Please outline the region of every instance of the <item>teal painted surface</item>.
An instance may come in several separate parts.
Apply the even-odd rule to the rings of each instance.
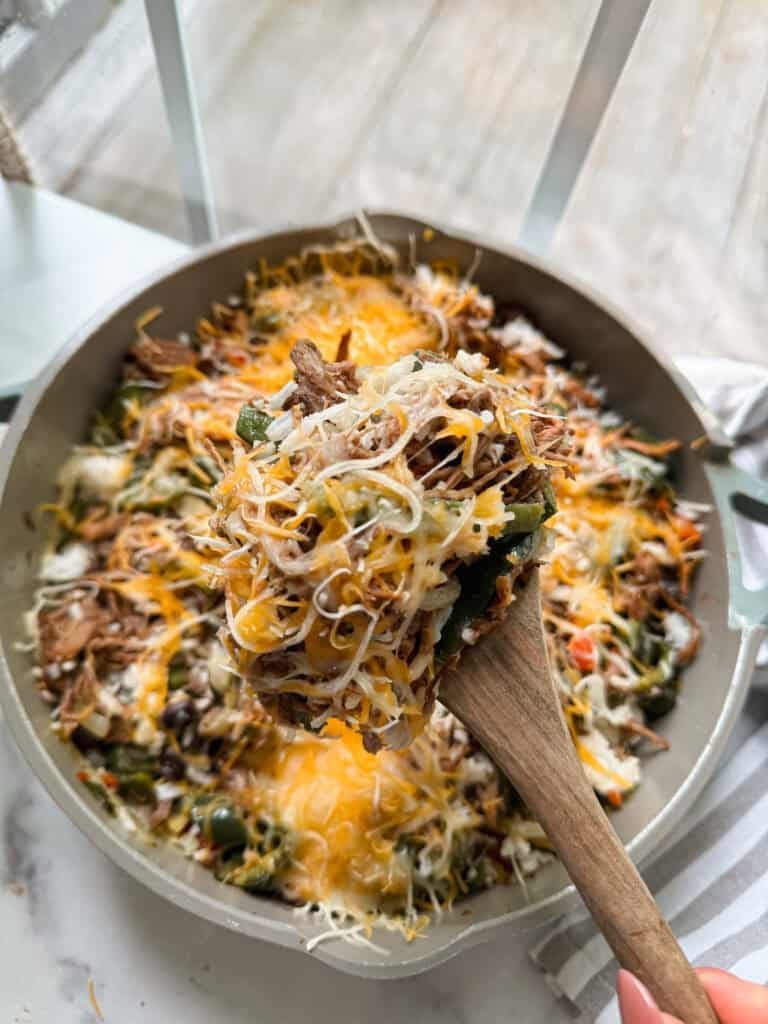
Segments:
[[[725,536],[730,588],[730,615],[732,624],[736,629],[751,626],[768,626],[768,585],[752,591],[744,586],[742,563],[736,521],[738,513],[747,507],[758,521],[768,521],[768,480],[760,480],[741,470],[728,460],[720,462],[711,461],[706,464],[706,471],[718,504]]]

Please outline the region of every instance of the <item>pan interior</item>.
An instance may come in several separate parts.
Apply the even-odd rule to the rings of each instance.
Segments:
[[[239,286],[244,270],[263,257],[278,262],[308,245],[334,242],[354,230],[352,220],[335,227],[295,231],[268,238],[227,243],[185,261],[90,327],[48,368],[26,396],[5,445],[6,483],[0,507],[0,640],[8,669],[2,695],[9,721],[28,758],[65,811],[120,864],[161,893],[211,919],[292,946],[315,932],[311,926],[298,923],[290,908],[217,883],[206,870],[171,850],[134,845],[119,826],[84,797],[76,783],[73,751],[50,733],[47,709],[38,698],[30,673],[30,657],[14,646],[23,634],[22,614],[32,603],[42,537],[31,525],[37,506],[54,497],[56,472],[73,444],[83,439],[92,414],[109,396],[138,314],[155,305],[164,307],[163,330],[170,336],[189,327],[215,297],[228,294]],[[613,405],[626,417],[660,437],[675,436],[684,442],[675,469],[677,490],[688,499],[713,503],[703,468],[690,444],[705,428],[669,374],[628,328],[588,296],[524,259],[483,248],[474,278],[482,290],[521,308],[546,334],[599,375]],[[698,658],[684,673],[682,695],[675,711],[657,726],[670,741],[671,751],[645,759],[643,784],[612,821],[625,844],[651,825],[672,800],[704,753],[726,702],[737,657],[738,635],[727,628],[726,564],[721,529],[714,511],[709,517],[706,544],[709,554],[696,578],[693,607],[704,628],[704,642]],[[518,886],[492,889],[460,904],[412,945],[387,932],[376,933],[376,943],[391,951],[388,957],[336,942],[331,960],[349,971],[379,962],[385,972],[404,973],[440,956],[470,925],[491,926],[501,915],[514,914],[523,925],[540,918],[544,904],[554,913],[563,908],[556,898],[568,884],[561,866],[553,863],[528,882],[526,895]],[[418,241],[419,259],[452,261],[465,270],[476,260],[476,244],[436,232],[431,242]],[[384,215],[370,218],[378,237],[396,247],[408,262],[410,236],[422,240],[424,225],[402,217]]]

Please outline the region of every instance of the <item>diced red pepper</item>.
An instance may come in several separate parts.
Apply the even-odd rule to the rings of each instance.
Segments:
[[[623,799],[620,790],[610,790],[605,795],[608,802],[613,808],[618,809],[622,807]]]
[[[685,541],[691,540],[695,542],[699,541],[701,537],[701,532],[693,522],[682,516],[675,516],[673,519],[674,526],[680,540]]]
[[[584,631],[580,631],[572,636],[568,644],[568,651],[573,662],[582,672],[595,672],[598,666],[598,649],[590,635]]]

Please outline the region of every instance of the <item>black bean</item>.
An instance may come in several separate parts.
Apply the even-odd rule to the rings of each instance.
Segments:
[[[100,749],[102,742],[80,726],[77,726],[73,732],[71,738],[73,743],[83,754],[94,749]]]
[[[183,758],[174,751],[170,749],[166,749],[161,753],[159,761],[160,771],[163,778],[168,781],[177,781],[183,778],[186,773],[186,766]]]
[[[226,747],[224,739],[220,737],[215,737],[209,740],[205,749],[210,759],[215,760],[222,752]]]
[[[166,728],[178,732],[182,731],[194,721],[197,719],[197,711],[193,701],[188,699],[173,700],[164,707],[161,717],[162,724]]]

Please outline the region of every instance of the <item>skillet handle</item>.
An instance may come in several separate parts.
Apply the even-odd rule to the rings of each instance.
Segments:
[[[1,439],[5,429],[19,400],[18,396],[14,395],[12,396],[4,396],[0,397],[0,439]]]
[[[5,396],[0,398],[0,442],[1,444],[7,431],[9,422],[19,400],[18,396]]]
[[[768,482],[752,476],[733,464],[726,449],[714,447],[704,466],[719,509],[724,532],[729,579],[730,600],[729,613],[732,627],[768,627],[768,584],[756,590],[749,590],[743,585],[742,564],[742,554],[739,547],[737,531],[737,522],[739,515],[768,526]]]

